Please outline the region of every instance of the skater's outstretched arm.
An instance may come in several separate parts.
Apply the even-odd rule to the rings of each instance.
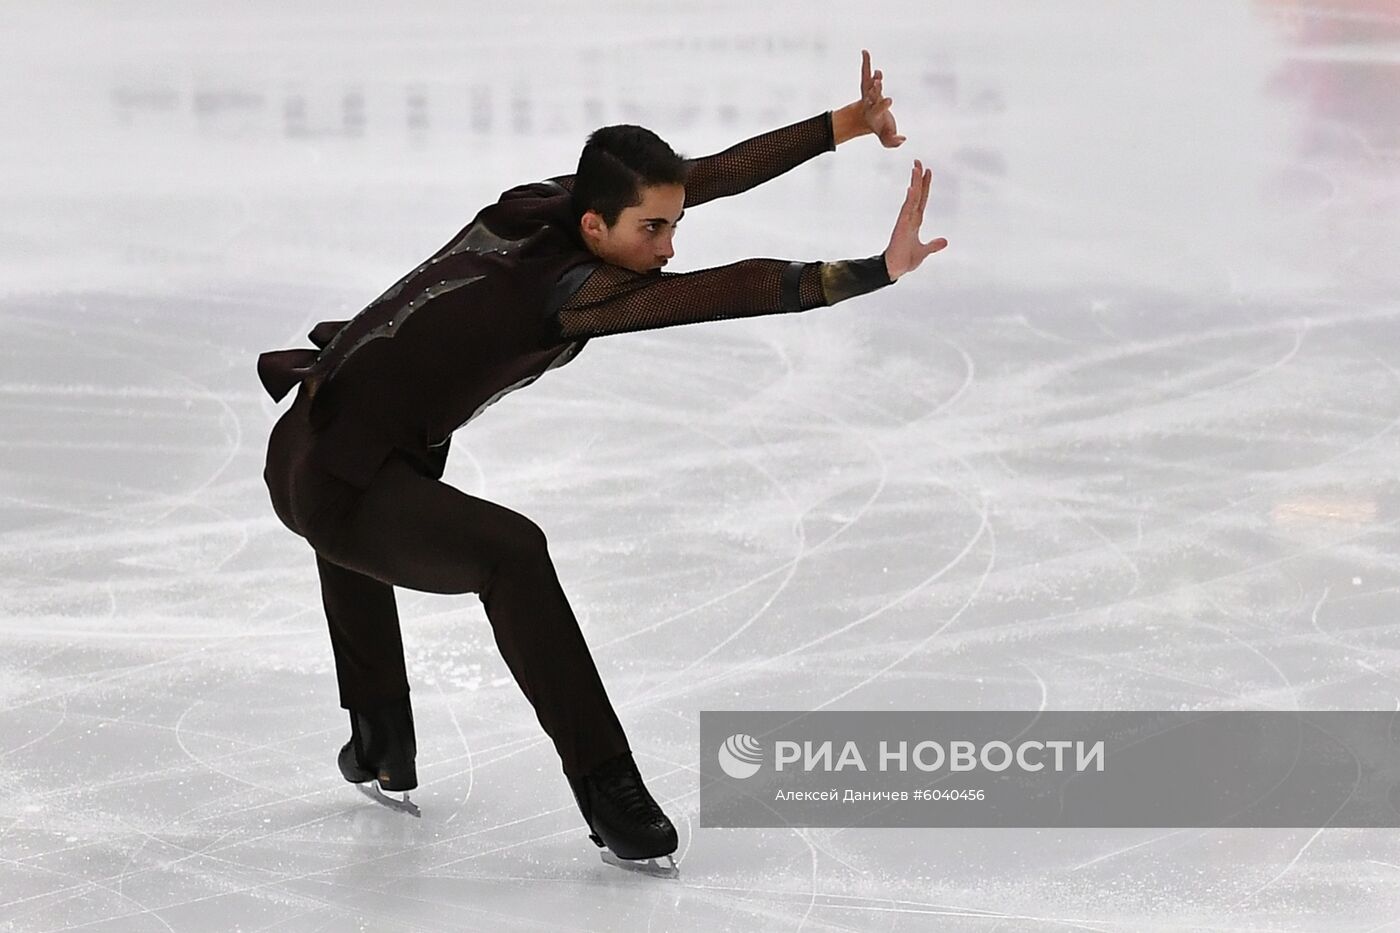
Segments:
[[[837,145],[862,135],[876,134],[885,147],[897,147],[906,140],[895,132],[895,121],[890,109],[892,100],[883,96],[882,74],[878,69],[872,73],[869,51],[863,50],[859,99],[841,108],[746,140],[717,154],[688,161],[685,206],[689,206],[747,191],[784,173],[823,152],[833,151]]]
[[[871,71],[869,51],[862,49],[861,97],[848,105],[745,140],[719,153],[686,161],[687,171],[685,206],[689,207],[743,192],[781,175],[821,153],[831,151],[839,144],[862,135],[876,134],[885,147],[897,147],[906,140],[896,132],[891,99],[883,96],[882,74],[879,70]],[[552,179],[571,191],[574,175],[566,175]]]
[[[559,339],[568,340],[714,320],[799,311],[832,304],[889,285],[900,276],[918,267],[924,258],[948,246],[945,237],[924,244],[918,235],[928,197],[932,173],[915,160],[910,183],[885,252],[865,259],[830,262],[804,262],[765,258],[748,259],[724,266],[687,273],[639,273],[601,262],[553,316]]]
[[[834,150],[836,145],[831,111],[749,138],[713,155],[686,160],[687,170],[685,206],[689,207],[741,193],[779,176],[822,153]]]
[[[821,153],[835,150],[832,113],[828,111],[738,143],[722,152],[703,157],[685,160],[687,175],[684,206],[688,207],[740,193],[778,176]],[[571,192],[575,175],[551,178]]]

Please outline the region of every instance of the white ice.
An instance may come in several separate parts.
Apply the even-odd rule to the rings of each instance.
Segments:
[[[1400,842],[1392,830],[705,830],[698,826],[698,712],[712,709],[1394,709],[1400,701],[1397,460],[1400,456],[1400,10],[1392,0],[990,3],[339,3],[9,0],[0,19],[0,750],[0,931],[595,930],[1379,930],[1400,924]],[[372,805],[339,778],[333,759],[345,738],[311,549],[274,518],[261,477],[266,435],[279,413],[254,375],[259,351],[301,345],[316,321],[349,317],[511,185],[573,170],[585,135],[604,123],[641,122],[692,156],[855,100],[861,47],[870,48],[907,144],[894,151],[860,138],[750,193],[687,213],[670,269],[683,272],[757,255],[808,260],[865,257],[883,250],[915,157],[935,171],[924,234],[952,244],[891,288],[825,310],[598,339],[571,364],[501,402],[456,436],[445,480],[539,522],[649,784],[680,829],[680,882],[632,877],[598,860],[548,742],[497,653],[478,599],[399,591],[418,725],[421,822]]]

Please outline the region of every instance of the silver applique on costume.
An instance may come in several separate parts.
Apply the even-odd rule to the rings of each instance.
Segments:
[[[439,254],[428,259],[395,283],[359,313],[364,314],[381,304],[397,297],[407,284],[433,265],[451,257],[467,253],[507,255],[538,234],[539,231],[524,238],[508,239],[493,232],[480,219],[467,226],[461,235]],[[366,334],[349,349],[331,372],[324,375],[321,381],[328,381],[335,370],[339,369],[346,359],[370,340],[382,336],[392,336],[392,325],[401,326],[406,317],[432,297],[478,280],[482,275],[449,283],[445,281],[433,286],[396,314],[394,320]],[[317,359],[331,354],[348,328],[347,324],[322,350]]]
[[[480,219],[468,226],[457,239],[448,245],[441,253],[430,258],[402,278],[366,307],[365,311],[398,295],[406,283],[416,277],[429,267],[450,257],[470,252],[479,254],[492,253],[506,255],[534,236],[516,239],[508,239],[495,234]]]
[[[457,240],[453,242],[443,255],[429,262],[434,262],[440,259],[466,252],[507,254],[531,238],[507,239],[496,234],[480,221],[476,221],[467,228]]]
[[[449,258],[467,253],[507,255],[548,233],[548,227],[540,227],[524,237],[513,239],[501,236],[490,229],[481,219],[477,219],[461,232],[459,237],[399,280],[357,314],[356,318],[383,303],[397,298],[407,285],[432,266]],[[314,395],[318,387],[328,381],[351,356],[371,340],[382,337],[392,337],[414,311],[433,298],[481,279],[484,275],[451,281],[444,280],[426,289],[397,312],[392,319],[358,338],[336,362],[330,371],[315,378],[311,391]],[[333,336],[316,356],[317,362],[335,352],[353,323],[353,318]],[[581,345],[580,341],[551,363],[550,369],[564,361]],[[554,182],[547,183],[565,194],[566,189]],[[522,382],[493,397],[492,401],[514,388],[526,383]]]
[[[336,362],[334,367],[322,377],[327,383],[345,362],[367,343],[375,339],[394,336],[413,312],[434,298],[483,279],[486,275],[482,274],[462,279],[440,282],[425,289],[409,302],[398,309],[390,320],[373,328],[358,339]],[[341,329],[323,351],[323,355],[331,353],[340,338],[351,328],[347,327]],[[383,301],[383,296],[376,303]],[[396,288],[401,288],[402,282]]]

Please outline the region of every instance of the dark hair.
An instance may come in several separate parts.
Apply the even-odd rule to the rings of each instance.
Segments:
[[[598,212],[609,227],[615,224],[623,209],[641,203],[641,188],[654,185],[685,184],[687,170],[684,158],[653,132],[641,126],[621,124],[598,128],[590,134],[581,153],[572,191],[572,206],[575,225],[589,209]]]

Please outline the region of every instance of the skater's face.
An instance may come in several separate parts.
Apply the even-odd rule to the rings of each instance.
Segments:
[[[640,273],[657,271],[674,255],[673,240],[676,225],[684,214],[685,187],[678,184],[646,186],[641,189],[641,204],[623,209],[616,223],[609,227],[597,212],[590,210],[580,220],[581,233],[590,250],[606,262]]]

